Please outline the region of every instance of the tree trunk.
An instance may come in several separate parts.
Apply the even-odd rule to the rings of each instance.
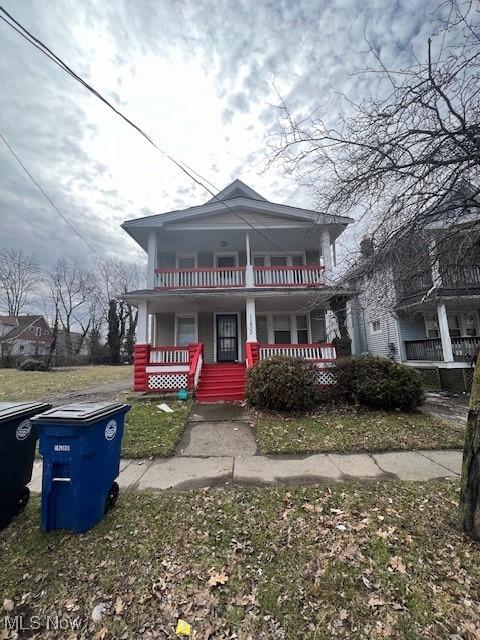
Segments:
[[[480,540],[480,357],[477,357],[470,398],[469,410],[463,456],[459,512],[459,523],[465,534],[475,540]]]

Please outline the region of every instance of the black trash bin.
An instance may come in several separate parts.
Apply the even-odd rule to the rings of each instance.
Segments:
[[[0,529],[6,528],[13,518],[25,508],[28,501],[30,492],[26,485],[31,481],[35,450],[38,434],[36,429],[30,420],[33,416],[51,408],[51,405],[41,402],[0,402]]]

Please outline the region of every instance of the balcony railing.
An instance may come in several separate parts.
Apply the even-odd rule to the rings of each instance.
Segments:
[[[195,289],[260,287],[258,288],[279,287],[316,288],[324,285],[324,267],[320,265],[306,265],[293,267],[286,266],[282,267],[264,267],[260,266],[248,267],[243,266],[239,267],[172,269],[155,269],[155,289]]]
[[[441,272],[442,286],[446,288],[459,289],[459,288],[480,287],[480,265],[454,265],[452,266],[444,267]]]
[[[444,360],[441,338],[429,338],[420,340],[406,341],[405,345],[407,360],[441,362]],[[470,362],[480,344],[480,337],[451,337],[452,349],[455,362]]]
[[[324,285],[324,279],[323,275],[324,267],[320,265],[306,265],[302,266],[254,266],[254,286],[263,287],[316,287]]]
[[[155,273],[155,287],[158,289],[188,289],[203,288],[220,288],[245,287],[245,267],[229,267],[227,268],[201,268],[179,269],[157,269]]]

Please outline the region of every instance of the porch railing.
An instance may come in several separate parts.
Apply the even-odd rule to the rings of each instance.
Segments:
[[[332,361],[336,359],[336,353],[335,346],[330,343],[321,343],[317,344],[289,344],[282,345],[278,344],[274,345],[259,344],[259,359],[261,360],[277,356],[297,357],[313,361]]]
[[[204,345],[201,343],[191,346],[191,351],[190,366],[188,378],[188,386],[190,390],[194,391],[197,389],[203,365],[203,359]]]
[[[299,287],[297,286],[318,287],[324,285],[324,267],[320,265],[307,265],[303,266],[253,266],[254,278],[254,285],[260,287]]]
[[[441,271],[442,287],[457,289],[456,288],[480,287],[480,265],[453,265],[451,266],[443,267]]]
[[[150,358],[149,360],[150,364],[183,364],[189,362],[189,351],[188,347],[150,347]]]
[[[442,362],[444,361],[441,338],[427,338],[422,340],[405,341],[405,347],[407,360]],[[453,355],[456,362],[470,362],[480,344],[480,337],[451,337]]]
[[[200,268],[178,269],[156,269],[155,274],[155,287],[158,289],[184,289],[207,288],[220,288],[245,287],[245,267],[229,267],[227,268]]]

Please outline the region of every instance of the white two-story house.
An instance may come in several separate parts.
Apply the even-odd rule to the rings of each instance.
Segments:
[[[259,360],[277,354],[306,357],[319,363],[319,382],[329,382],[328,365],[335,357],[335,350],[328,342],[328,319],[329,299],[338,292],[332,281],[332,271],[335,261],[335,241],[350,222],[351,218],[325,215],[315,211],[270,202],[238,179],[214,197],[199,206],[126,221],[121,227],[148,253],[147,288],[127,294],[123,297],[138,308],[137,344],[135,349],[134,388],[140,391],[170,392],[183,388],[190,389],[200,401],[239,400],[243,398],[245,369]]]

